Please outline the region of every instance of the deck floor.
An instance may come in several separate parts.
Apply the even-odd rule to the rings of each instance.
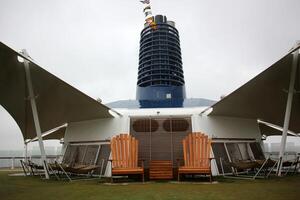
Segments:
[[[7,176],[10,172],[0,171],[0,199],[5,200],[16,200],[20,199],[24,200],[28,199],[33,200],[37,200],[41,199],[46,200],[55,199],[74,200],[81,199],[79,200],[89,199],[94,200],[99,199],[103,200],[108,199],[114,200],[115,199],[141,200],[154,199],[180,199],[231,200],[237,200],[241,199],[246,200],[255,199],[273,200],[286,199],[291,200],[300,198],[300,175],[296,175],[282,178],[278,178],[274,177],[268,180],[236,180],[217,178],[218,184],[196,184],[193,182],[185,182],[181,183],[173,182],[147,182],[144,184],[140,183],[117,185],[109,185],[98,182],[100,180],[67,182],[51,180],[50,181],[42,180],[38,177]]]

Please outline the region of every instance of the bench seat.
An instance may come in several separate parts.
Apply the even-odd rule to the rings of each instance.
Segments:
[[[137,167],[139,168],[114,168],[112,169],[112,173],[115,175],[121,175],[136,174],[142,174],[144,173],[144,169],[141,167]]]
[[[201,174],[201,173],[205,174],[209,174],[211,173],[211,169],[209,168],[193,168],[185,167],[181,167],[178,169],[178,173],[182,174],[181,173],[189,174],[187,173],[194,174],[192,173],[199,174],[197,173]]]

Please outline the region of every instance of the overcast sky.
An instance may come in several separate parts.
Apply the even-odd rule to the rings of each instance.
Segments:
[[[31,57],[44,68],[85,93],[94,98],[101,98],[104,103],[122,99],[134,99],[136,86],[140,32],[143,27],[144,16],[142,12],[142,4],[137,0],[63,0],[0,0],[0,40],[17,50],[26,48]],[[162,14],[167,16],[169,20],[175,21],[180,34],[185,82],[188,97],[200,97],[218,100],[221,95],[228,94],[246,82],[279,59],[300,39],[299,12],[300,0],[169,0],[151,0],[153,14]],[[16,124],[5,110],[0,105],[0,149],[7,149],[22,148],[22,136]]]

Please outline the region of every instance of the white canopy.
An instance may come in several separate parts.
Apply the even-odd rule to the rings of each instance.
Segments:
[[[32,82],[34,93],[36,97],[36,103],[42,133],[67,123],[102,118],[108,118],[113,117],[109,112],[110,108],[91,98],[63,81],[47,71],[27,58],[30,61],[29,64]],[[18,61],[17,57],[20,56],[26,59],[22,55],[0,42],[0,103],[15,120],[22,132],[24,140],[36,138],[36,133],[33,121],[25,75],[24,64]],[[57,135],[61,138],[61,133]]]
[[[245,118],[258,119],[283,127],[287,101],[293,58],[292,53],[299,49],[300,45],[298,45],[290,51],[282,58],[264,71],[245,84],[212,106],[211,105],[212,111],[209,115],[214,116],[225,116]],[[289,126],[289,130],[296,132],[300,132],[300,79],[299,60],[297,64],[298,68],[296,73],[295,92],[293,96],[293,101]]]

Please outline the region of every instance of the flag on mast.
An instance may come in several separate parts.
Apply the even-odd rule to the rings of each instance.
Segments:
[[[156,30],[157,29],[157,25],[155,21],[154,22],[154,18],[155,17],[151,16],[149,17],[145,20],[148,25],[153,29]]]
[[[141,3],[146,4],[150,4],[150,0],[144,0],[140,1]]]
[[[151,10],[151,6],[149,5],[145,7],[143,11],[145,12],[147,10]]]
[[[156,30],[158,28],[153,16],[152,15],[151,7],[150,4],[150,0],[141,0],[140,2],[144,4],[144,8],[143,11],[145,15],[145,22],[154,30]]]
[[[152,16],[152,12],[150,11],[145,11],[147,12],[143,12],[145,13],[145,17]]]

